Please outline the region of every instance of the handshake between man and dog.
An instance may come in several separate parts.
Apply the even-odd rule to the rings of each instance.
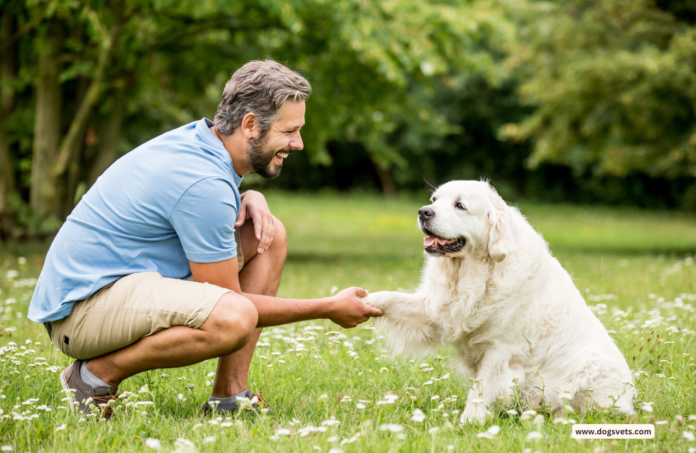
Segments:
[[[418,226],[426,236],[424,242],[427,258],[421,285],[415,294],[392,292],[374,292],[363,300],[368,304],[385,312],[377,322],[393,352],[406,355],[434,353],[441,344],[455,348],[457,365],[474,380],[460,421],[475,422],[484,420],[488,409],[510,405],[516,385],[523,401],[529,408],[537,408],[543,402],[555,410],[563,411],[566,404],[582,412],[594,406],[610,408],[624,414],[633,414],[633,378],[625,359],[601,323],[590,310],[569,275],[551,254],[546,243],[516,208],[507,205],[488,183],[476,181],[455,181],[439,186],[431,198],[432,204],[419,209]]]

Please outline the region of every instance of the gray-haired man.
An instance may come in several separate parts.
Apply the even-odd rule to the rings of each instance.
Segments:
[[[116,395],[118,385],[126,378],[146,370],[185,366],[218,356],[218,368],[210,399],[220,411],[235,411],[237,396],[252,397],[246,382],[250,363],[262,327],[325,317],[344,327],[352,327],[382,313],[359,300],[367,293],[361,288],[349,288],[330,298],[309,300],[275,298],[288,248],[284,227],[271,213],[262,194],[250,190],[240,195],[238,188],[244,174],[254,171],[269,179],[279,175],[284,159],[304,146],[299,131],[304,124],[305,102],[312,89],[303,77],[275,61],[252,61],[236,71],[226,86],[213,123],[204,118],[146,142],[113,164],[86,194],[60,230],[49,251],[30,307],[29,318],[45,324],[55,346],[77,360],[60,374],[64,388],[75,391],[74,404],[84,411],[87,397],[104,406],[103,416],[109,417],[108,401]]]

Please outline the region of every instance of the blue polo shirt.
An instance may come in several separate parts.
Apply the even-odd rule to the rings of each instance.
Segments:
[[[242,178],[234,172],[231,158],[221,142],[209,129],[210,121],[204,118],[164,134],[140,146],[115,162],[97,181],[83,197],[59,231],[49,250],[30,305],[28,317],[35,322],[55,321],[68,316],[75,302],[86,298],[105,286],[126,275],[141,272],[158,272],[164,277],[185,279],[191,276],[189,261],[204,263],[224,261],[236,256],[234,225],[240,203],[239,186]]]

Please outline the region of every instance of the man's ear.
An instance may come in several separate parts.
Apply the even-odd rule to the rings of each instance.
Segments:
[[[489,229],[488,242],[488,251],[491,258],[497,262],[501,262],[511,253],[517,250],[517,249],[511,229],[509,218],[509,208],[495,190],[491,188],[493,192],[493,209],[488,212]]]
[[[246,139],[249,140],[255,137],[254,129],[258,124],[258,119],[255,113],[249,111],[244,117],[241,124],[242,131]]]

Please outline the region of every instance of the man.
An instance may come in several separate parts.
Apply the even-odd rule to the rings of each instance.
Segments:
[[[240,195],[238,189],[244,174],[254,171],[268,179],[279,175],[285,158],[304,147],[299,131],[304,124],[305,102],[312,89],[303,77],[275,61],[252,61],[235,72],[225,87],[214,121],[203,119],[164,134],[144,144],[114,163],[83,197],[56,236],[50,248],[30,306],[29,318],[45,324],[54,345],[76,361],[59,375],[64,388],[74,392],[72,405],[88,413],[87,398],[103,406],[103,417],[110,417],[109,404],[122,380],[146,370],[185,366],[218,357],[218,366],[211,396],[203,410],[235,412],[237,396],[251,397],[247,382],[250,363],[262,327],[312,319],[327,318],[344,327],[353,327],[382,312],[364,304],[360,298],[368,294],[361,288],[348,288],[329,298],[308,301],[276,298],[287,249],[284,227],[271,213],[262,194],[250,190]]]

